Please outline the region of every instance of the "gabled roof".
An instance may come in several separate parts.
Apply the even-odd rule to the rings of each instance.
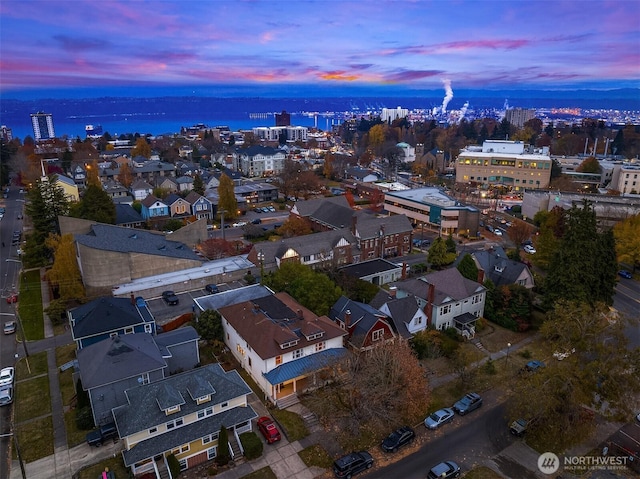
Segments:
[[[453,301],[459,301],[470,297],[485,290],[483,286],[476,282],[465,278],[456,267],[434,272],[420,278],[391,283],[390,286],[395,287],[405,292],[413,295],[423,300],[427,300],[429,284],[434,284],[434,304],[438,305]]]
[[[194,204],[199,201],[204,201],[209,204],[211,204],[211,202],[205,197],[201,195],[194,191],[191,191],[185,198],[186,201],[193,205]]]
[[[253,300],[221,308],[219,312],[224,318],[262,359],[272,358],[293,350],[302,348],[309,345],[346,335],[344,331],[324,316],[319,317],[298,303],[286,293],[257,298]],[[310,340],[303,332],[303,328],[306,332],[311,330],[322,331],[322,336]]]
[[[131,191],[140,190],[153,190],[153,187],[147,182],[141,179],[138,180],[137,180],[131,185],[130,189]]]
[[[369,332],[375,325],[379,321],[388,322],[389,317],[377,309],[369,305],[351,300],[342,295],[332,307],[328,316],[333,320],[345,323],[347,312],[350,312],[349,325],[349,330],[351,334],[350,342],[358,347],[362,346]]]
[[[77,243],[94,249],[126,253],[138,253],[183,259],[202,261],[199,256],[183,243],[175,241],[168,241],[164,235],[142,230],[121,227],[103,224],[92,224],[90,233],[83,235],[78,233],[74,237]]]
[[[413,230],[411,223],[405,215],[396,215],[386,216],[381,218],[366,212],[362,211],[357,213],[356,234],[359,238],[364,239],[379,237],[382,231],[385,235],[392,235],[410,232]]]
[[[86,390],[109,384],[156,370],[161,369],[167,366],[151,334],[145,333],[135,333],[137,334],[117,335],[86,347],[77,352],[78,362],[83,388]]]
[[[159,202],[164,206],[167,206],[167,204],[163,202],[164,201],[156,197],[152,194],[150,194],[141,201],[142,205],[148,208],[154,205],[154,203]]]
[[[292,212],[302,217],[306,217],[313,216],[314,213],[323,207],[329,208],[333,205],[344,207],[350,209],[350,206],[345,196],[342,195],[338,196],[302,201],[298,201],[293,207]],[[349,224],[345,226],[350,226],[350,222]]]
[[[384,303],[382,304],[386,304],[394,326],[397,333],[401,335],[404,338],[409,338],[413,336],[407,326],[413,319],[416,314],[419,310],[418,304],[414,296],[406,296],[402,298],[392,298]],[[370,304],[374,304],[373,300]]]
[[[478,265],[484,272],[486,279],[490,279],[496,286],[515,284],[518,279],[521,275],[523,271],[528,271],[528,267],[523,263],[509,259],[502,248],[497,248],[494,250],[476,251],[472,255]]]
[[[144,221],[142,217],[131,205],[122,203],[124,204],[116,204],[116,225],[138,223]]]
[[[125,437],[135,433],[193,413],[214,405],[218,405],[249,394],[251,390],[236,371],[225,372],[217,362],[201,367],[168,377],[162,380],[128,389],[125,392],[129,404],[114,408],[113,413],[120,436]],[[189,392],[189,386],[193,387],[194,379],[210,384],[214,391],[210,402],[198,405]],[[181,405],[179,412],[167,416],[159,404],[166,404],[176,398],[177,392],[184,401]],[[132,450],[137,449],[137,445]]]
[[[84,338],[108,333],[141,324],[146,322],[135,304],[132,304],[131,300],[127,298],[102,297],[68,311],[72,319],[72,334],[74,339]]]
[[[188,203],[185,199],[178,195],[174,193],[172,193],[165,198],[164,203],[168,205],[172,205],[176,203],[183,202]]]

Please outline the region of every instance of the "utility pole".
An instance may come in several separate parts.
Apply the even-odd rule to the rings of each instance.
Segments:
[[[21,471],[22,479],[26,479],[26,474],[24,464],[19,447],[17,438],[17,434],[13,433],[9,433],[7,434],[0,434],[0,438],[9,437],[9,436],[13,437],[14,442],[16,450],[16,455],[17,455]]]

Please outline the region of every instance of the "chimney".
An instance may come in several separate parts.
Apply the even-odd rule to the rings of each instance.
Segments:
[[[389,296],[394,299],[397,297],[397,287],[393,286],[394,287],[390,287],[389,292]]]
[[[301,309],[298,309],[297,312],[297,318],[300,319],[304,319],[303,313]]]
[[[404,262],[402,264],[402,270],[401,279],[404,280],[407,278],[407,264],[408,263]]]
[[[346,310],[344,316],[344,325],[346,330],[348,331],[350,326],[351,318],[351,312],[350,310]]]
[[[131,304],[135,306],[136,302],[135,303],[135,298],[133,292],[130,294],[130,298]]]
[[[426,299],[425,312],[427,316],[427,326],[433,326],[433,305],[435,294],[435,285],[431,283],[428,283],[427,297]]]
[[[484,280],[484,271],[480,269],[479,268],[478,273],[477,282],[481,284],[483,284]]]

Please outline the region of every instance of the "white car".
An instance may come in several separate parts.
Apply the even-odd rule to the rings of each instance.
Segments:
[[[526,253],[530,254],[534,254],[536,253],[536,249],[531,245],[525,245],[524,248],[523,248]]]
[[[14,368],[12,367],[7,367],[0,370],[0,386],[4,386],[11,385],[13,384],[14,376]]]
[[[502,231],[496,228],[494,231],[494,234],[497,236],[502,236]]]

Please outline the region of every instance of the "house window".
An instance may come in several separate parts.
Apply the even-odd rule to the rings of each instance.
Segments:
[[[157,432],[157,427],[152,427],[154,428],[150,428],[148,431],[149,434],[153,434]]]
[[[113,338],[114,338],[119,335],[118,334],[117,332],[112,332],[111,334],[110,332],[110,337]]]
[[[275,362],[276,366],[282,364],[282,355],[279,355],[275,357]]]
[[[190,449],[189,443],[179,447],[172,450],[172,452],[174,455],[178,455],[189,451]]]
[[[248,363],[249,367],[252,367],[252,362],[251,357],[248,357]]]
[[[237,345],[237,351],[241,354],[239,355],[244,356],[245,354],[245,352],[243,348],[238,344]]]
[[[147,333],[152,333],[152,325],[150,324],[145,324],[144,329],[146,334]]]
[[[442,315],[447,314],[451,312],[451,304],[440,307],[439,314]]]
[[[197,415],[198,419],[203,419],[201,418],[207,417],[213,415],[213,409],[211,406],[210,408],[206,408],[208,409],[198,411]]]
[[[204,445],[214,441],[218,439],[219,433],[217,432],[210,434],[202,438],[202,444]]]
[[[134,332],[134,328],[132,327],[126,327],[124,331],[124,334],[133,334]]]
[[[422,324],[423,317],[422,316],[418,316],[416,319],[415,324],[418,325]]]
[[[204,403],[210,401],[211,398],[210,395],[206,395],[206,396],[198,398],[197,397],[196,403],[199,405]]]
[[[293,358],[296,359],[301,358],[303,355],[303,351],[302,349],[298,349],[298,350],[293,351]]]
[[[384,337],[384,329],[379,329],[372,332],[372,340],[374,341],[378,341],[383,339]]]
[[[173,406],[166,409],[165,412],[167,415],[170,414],[180,411],[180,407],[179,405],[177,406]]]
[[[217,447],[212,447],[207,450],[207,456],[208,460],[214,459],[216,457],[217,453]]]
[[[149,374],[147,373],[145,373],[141,375],[141,376],[138,380],[139,383],[142,384],[146,384],[150,383]]]
[[[316,343],[315,347],[315,351],[318,352],[324,350],[326,347],[326,342],[324,341],[322,342]]]
[[[229,402],[223,402],[225,403],[221,403],[220,406],[221,409],[227,408],[229,404],[227,403]]]
[[[180,459],[179,462],[180,470],[183,471],[187,469],[187,460],[185,459]]]

